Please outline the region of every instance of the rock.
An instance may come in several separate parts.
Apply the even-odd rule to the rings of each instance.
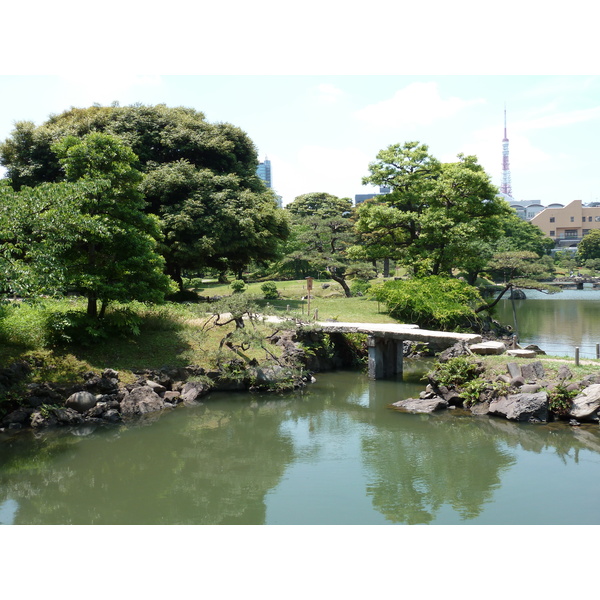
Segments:
[[[509,356],[513,356],[523,358],[534,358],[537,356],[535,351],[531,350],[519,349],[515,349],[513,350],[508,350],[507,353]]]
[[[114,423],[118,422],[122,420],[121,414],[117,410],[113,409],[110,409],[106,411],[102,417],[104,420],[109,422]]]
[[[414,413],[429,413],[448,408],[448,403],[442,398],[436,395],[434,398],[428,399],[416,399],[410,398],[406,400],[399,401],[391,405],[394,409]]]
[[[97,404],[97,399],[95,395],[87,391],[83,391],[72,394],[65,402],[65,406],[74,410],[80,413],[84,413],[89,410]]]
[[[520,389],[520,393],[524,393],[533,394],[538,392],[541,388],[541,386],[537,384],[524,384]]]
[[[109,369],[105,369],[102,373],[102,377],[110,379],[117,379],[118,381],[119,376],[118,372],[112,369],[108,368]]]
[[[531,345],[528,345],[523,349],[528,350],[532,350],[536,352],[536,354],[541,355],[546,355],[546,352],[539,348],[540,347],[534,344],[529,344]]]
[[[465,342],[457,342],[452,346],[441,352],[438,357],[438,361],[443,363],[453,358],[460,356],[471,355],[468,344]]]
[[[44,411],[37,411],[32,414],[31,419],[31,427],[39,429],[56,426],[74,426],[81,425],[84,421],[83,416],[78,412],[70,408],[51,408]]]
[[[163,395],[167,390],[167,388],[163,385],[159,383],[157,383],[151,380],[147,380],[146,385],[150,387],[159,395]]]
[[[511,378],[520,377],[522,373],[521,372],[521,368],[517,363],[511,362],[507,364],[507,369],[509,374]]]
[[[33,410],[32,408],[27,409],[25,408],[18,408],[5,416],[2,420],[2,426],[9,426],[14,423],[24,424],[29,421]]]
[[[521,376],[516,376],[518,377],[513,377],[510,382],[510,386],[513,387],[520,387],[526,384],[526,383],[525,379]]]
[[[174,404],[181,402],[181,393],[177,391],[166,391],[163,397],[164,401],[170,402]]]
[[[478,416],[485,415],[489,414],[490,402],[486,401],[484,402],[477,402],[471,405],[470,408],[471,413]]]
[[[186,405],[193,405],[197,403],[198,399],[210,392],[212,386],[206,382],[200,381],[196,381],[194,382],[188,382],[184,385],[180,395],[182,402]]]
[[[482,355],[498,355],[503,354],[506,350],[505,344],[501,342],[491,341],[470,345],[469,348],[472,353]]]
[[[572,373],[569,368],[565,365],[561,365],[558,370],[557,373],[557,378],[561,380],[571,379],[573,377]]]
[[[503,415],[510,420],[520,421],[543,422],[547,421],[548,415],[548,398],[546,392],[540,392],[536,393],[521,393],[499,398],[490,402],[489,410],[491,414]]]
[[[523,290],[516,288],[512,288],[511,290],[511,294],[509,298],[514,299],[526,299],[526,296]]]
[[[169,407],[160,396],[158,396],[150,386],[141,386],[134,389],[127,394],[121,403],[121,413],[123,417],[130,418],[144,415],[148,413],[162,410]]]
[[[584,389],[573,399],[571,408],[568,414],[571,417],[578,420],[595,420],[598,415],[598,410],[600,407],[600,384],[594,384]]]

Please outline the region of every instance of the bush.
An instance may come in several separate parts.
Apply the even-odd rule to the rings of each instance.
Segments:
[[[280,296],[275,283],[271,281],[269,281],[262,284],[260,288],[264,295],[264,298],[268,300],[276,299]]]
[[[45,326],[47,342],[52,346],[65,346],[72,345],[89,346],[101,340],[113,337],[129,337],[139,335],[142,318],[129,308],[120,308],[111,311],[105,318],[101,319],[88,317],[86,313],[78,311],[54,312],[48,315]]]
[[[230,286],[232,289],[234,294],[235,293],[242,293],[246,288],[246,283],[242,280],[235,280],[231,282]]]
[[[431,276],[407,281],[389,281],[371,288],[369,295],[386,304],[388,314],[399,321],[406,323],[415,323],[422,327],[428,327],[433,329],[452,330],[471,327],[480,322],[473,307],[482,305],[483,301],[477,289],[461,280],[437,276]]]
[[[366,294],[372,287],[370,282],[363,280],[359,279],[355,279],[350,282],[350,289],[353,296]]]

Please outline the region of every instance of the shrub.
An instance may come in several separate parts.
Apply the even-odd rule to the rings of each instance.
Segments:
[[[484,303],[477,289],[461,280],[438,276],[430,276],[406,281],[388,281],[383,284],[372,287],[369,294],[377,300],[386,304],[388,314],[397,320],[407,323],[415,323],[422,327],[446,330],[471,327],[480,321],[473,308]]]
[[[367,293],[371,288],[370,282],[358,279],[353,279],[350,284],[350,289],[353,296],[358,295],[363,295]]]
[[[564,384],[557,384],[553,390],[548,395],[548,406],[551,412],[560,417],[567,417],[572,407],[572,399],[579,394],[578,390],[568,390]]]
[[[276,299],[280,296],[275,283],[271,281],[266,281],[268,282],[263,283],[260,288],[264,295],[264,298],[268,300]]]
[[[242,280],[235,280],[231,282],[230,286],[232,289],[234,294],[235,293],[242,293],[246,288],[246,283]]]
[[[434,380],[439,385],[449,387],[456,387],[464,385],[471,381],[477,379],[483,370],[481,363],[476,362],[469,358],[464,356],[459,356],[450,359],[443,363],[437,363],[432,371],[427,377]]]
[[[129,337],[139,335],[142,318],[132,310],[127,308],[114,309],[102,319],[88,317],[86,313],[78,311],[54,312],[48,315],[45,326],[47,341],[52,346],[61,346],[74,345],[89,346],[101,340],[113,337]]]

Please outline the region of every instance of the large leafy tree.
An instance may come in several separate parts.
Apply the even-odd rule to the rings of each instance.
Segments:
[[[157,253],[157,240],[160,235],[157,219],[144,213],[145,202],[138,188],[143,175],[132,166],[138,160],[131,149],[114,136],[98,133],[92,133],[80,138],[69,136],[53,146],[63,168],[68,181],[87,183],[86,192],[72,207],[73,215],[71,222],[73,231],[70,242],[63,246],[59,254],[69,284],[88,298],[87,313],[89,317],[102,317],[110,300],[129,301],[134,299],[146,301],[161,301],[171,289],[170,280],[164,273],[164,261]],[[99,313],[98,300],[102,303]]]
[[[53,145],[67,136],[82,137],[95,131],[115,136],[131,148],[138,159],[136,167],[149,180],[142,185],[148,204],[145,211],[159,216],[165,236],[164,251],[170,274],[181,284],[181,269],[218,264],[218,268],[238,270],[252,260],[269,260],[277,256],[280,242],[288,235],[287,221],[276,204],[273,194],[256,175],[257,151],[251,139],[240,129],[228,123],[209,123],[201,112],[183,107],[133,105],[127,106],[76,108],[51,117],[39,127],[30,122],[17,123],[11,137],[0,145],[0,164],[5,166],[15,188],[65,180],[59,159],[52,151]],[[237,214],[237,220],[223,220],[226,215]],[[198,240],[198,235],[208,236],[206,240]]]
[[[509,206],[497,196],[497,191],[475,157],[459,155],[456,163],[442,163],[429,154],[428,146],[415,142],[391,146],[379,153],[376,161],[369,165],[370,175],[362,179],[364,183],[388,186],[392,193],[366,202],[357,209],[357,228],[363,248],[358,254],[388,256],[407,267],[417,276],[451,274],[454,269],[480,269],[483,265],[479,258],[482,242],[490,242],[498,238],[501,220],[511,212]]]
[[[578,246],[576,256],[578,261],[582,263],[589,259],[600,259],[600,230],[593,230],[584,236]]]
[[[317,272],[324,273],[340,285],[348,298],[352,295],[347,280],[348,276],[370,270],[368,266],[354,262],[348,254],[347,249],[356,242],[351,199],[341,198],[325,193],[311,193],[296,197],[286,208],[292,216],[292,224],[299,246],[298,250],[289,254],[285,259],[291,262],[305,262]]]

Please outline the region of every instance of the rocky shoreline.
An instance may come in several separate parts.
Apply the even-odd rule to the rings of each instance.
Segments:
[[[464,345],[458,344],[440,356],[438,364],[450,363],[463,360],[463,368],[470,361],[470,378],[450,383],[447,370],[435,369],[427,375],[428,385],[419,397],[398,401],[390,406],[396,410],[415,413],[431,413],[440,410],[462,408],[477,416],[487,415],[514,421],[534,423],[546,423],[554,421],[564,421],[574,426],[587,422],[600,422],[600,372],[589,375],[578,381],[574,380],[573,374],[566,365],[560,366],[555,374],[550,374],[539,360],[523,364],[512,362],[507,363],[505,373],[495,374],[486,373],[486,368],[483,361],[473,359]]]
[[[250,392],[281,392],[297,390],[315,381],[312,373],[350,366],[356,358],[340,336],[333,336],[333,347],[323,343],[323,335],[313,331],[281,331],[270,340],[282,350],[279,361],[260,365],[255,361],[249,363],[233,358],[219,369],[209,370],[196,366],[150,369],[134,372],[137,378],[134,383],[125,384],[120,381],[118,371],[108,368],[99,373],[91,372],[84,373],[80,382],[68,386],[49,383],[21,384],[36,367],[22,361],[0,370],[0,392],[12,392],[15,397],[0,422],[0,434],[30,428],[37,430],[53,427],[106,426],[133,420],[149,414],[172,410],[177,407],[198,405],[211,392],[229,391]]]

